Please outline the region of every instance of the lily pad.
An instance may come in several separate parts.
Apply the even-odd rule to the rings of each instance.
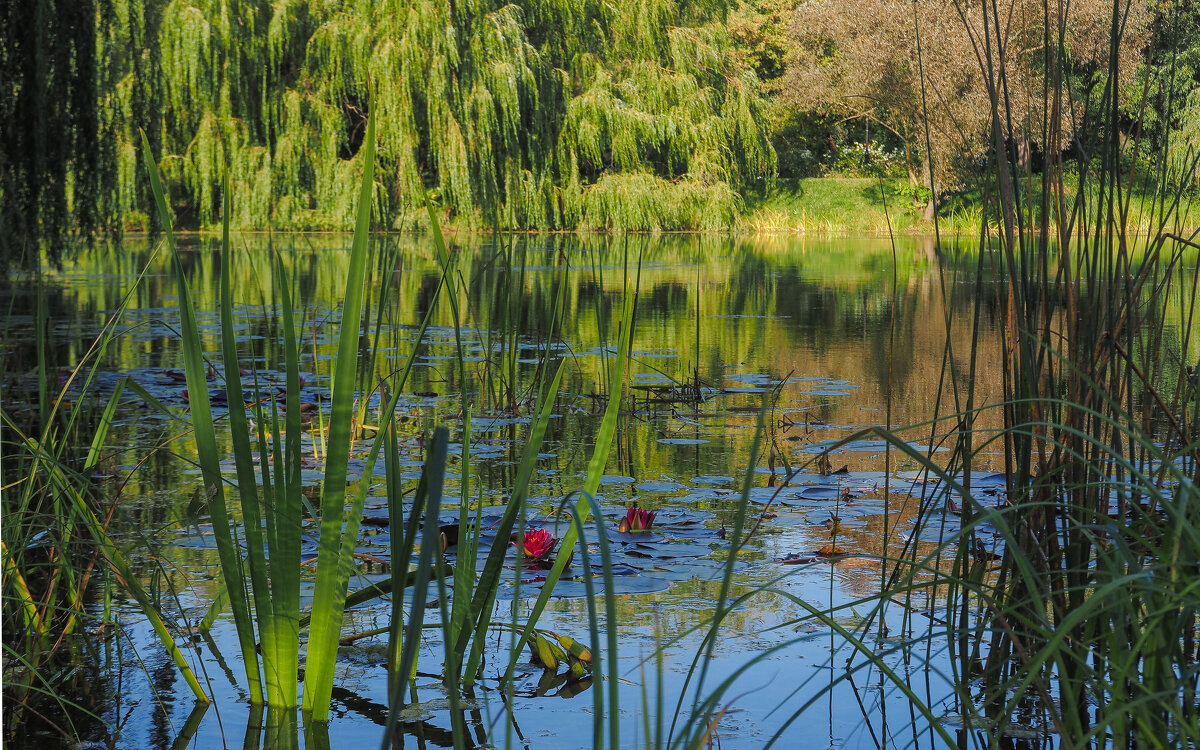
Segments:
[[[617,475],[603,475],[600,480],[600,485],[614,485],[633,484],[636,480],[632,477]]]
[[[687,489],[685,486],[676,482],[667,480],[655,480],[638,483],[636,487],[640,492],[659,493],[677,492]]]
[[[732,483],[736,481],[733,477],[718,475],[706,475],[702,476],[694,477],[690,480],[693,484],[710,485],[723,485]]]

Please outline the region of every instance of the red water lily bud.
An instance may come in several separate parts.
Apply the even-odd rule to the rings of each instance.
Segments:
[[[639,508],[635,502],[632,507],[627,510],[626,517],[619,523],[619,531],[624,532],[638,532],[650,530],[658,512]]]
[[[536,562],[548,558],[555,546],[556,540],[550,532],[545,529],[538,529],[531,532],[524,532],[520,534],[513,544],[523,551],[526,562]]]

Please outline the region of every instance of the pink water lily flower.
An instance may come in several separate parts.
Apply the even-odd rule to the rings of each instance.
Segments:
[[[619,531],[623,533],[648,531],[652,526],[658,512],[639,508],[636,502],[627,511],[626,517],[619,524]]]
[[[556,541],[553,535],[545,529],[537,529],[530,532],[521,532],[513,544],[523,552],[526,562],[532,563],[547,559],[553,551]]]

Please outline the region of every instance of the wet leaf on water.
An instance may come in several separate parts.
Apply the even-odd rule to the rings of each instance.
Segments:
[[[804,488],[800,493],[803,497],[811,499],[837,499],[840,494],[839,488],[835,486],[826,485],[824,486],[812,486]]]
[[[724,560],[700,559],[681,559],[672,563],[670,568],[659,566],[647,571],[657,578],[669,581],[686,581],[694,579],[709,580],[719,579],[723,573],[725,564]],[[738,562],[736,569],[743,569],[743,564]]]
[[[613,562],[610,567],[610,571],[613,576],[620,576],[637,575],[643,572],[642,569],[628,564],[617,562]],[[593,561],[593,575],[603,575],[603,565]]]
[[[712,548],[706,545],[691,543],[667,543],[650,548],[659,559],[671,559],[685,557],[705,557],[712,553]],[[644,544],[640,549],[648,549]]]
[[[671,586],[672,581],[653,575],[638,575],[636,576],[624,576],[613,579],[611,587],[612,593],[616,595],[647,594],[667,591]]]
[[[626,545],[647,544],[653,544],[656,542],[666,541],[666,536],[662,535],[657,532],[627,532],[619,529],[614,532],[608,532],[608,540]]]

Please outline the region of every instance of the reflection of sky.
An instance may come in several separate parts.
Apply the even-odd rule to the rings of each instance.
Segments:
[[[971,345],[970,308],[976,288],[952,267],[947,272],[948,299],[921,242],[901,243],[902,260],[893,294],[890,244],[786,242],[763,252],[739,243],[665,239],[644,247],[626,411],[599,494],[610,531],[630,502],[661,511],[656,530],[642,539],[614,539],[624,738],[641,741],[642,678],[638,660],[652,655],[661,637],[681,637],[664,654],[664,715],[671,715],[690,659],[702,641],[697,628],[711,612],[743,480],[750,471],[753,535],[737,558],[735,596],[759,585],[778,588],[727,614],[707,683],[710,689],[753,654],[786,643],[726,691],[720,727],[736,746],[760,744],[795,711],[840,675],[849,651],[830,656],[829,632],[786,594],[820,609],[840,606],[838,622],[861,624],[872,604],[849,605],[876,592],[886,573],[878,557],[901,555],[918,517],[928,526],[912,540],[918,556],[929,555],[959,523],[904,449],[927,454],[947,427],[924,424],[954,411],[958,395],[942,363],[948,360],[961,383]],[[471,499],[484,503],[484,521],[498,517],[514,479],[534,401],[539,357],[567,363],[567,375],[529,493],[528,523],[561,532],[552,517],[566,495],[581,488],[606,396],[600,375],[613,356],[624,276],[618,254],[571,247],[559,339],[550,340],[556,297],[555,249],[530,246],[522,269],[478,246],[461,249],[463,328],[467,383],[456,366],[455,332],[447,304],[436,310],[400,402],[404,479],[415,484],[423,456],[418,429],[440,421],[453,430],[443,523],[454,521],[464,471],[459,393],[472,394]],[[146,407],[132,394],[114,429],[114,470],[124,473],[182,429],[187,406],[173,371],[180,367],[173,281],[156,265],[138,287],[96,381],[100,393],[127,374],[174,416]],[[188,619],[199,618],[215,594],[211,533],[190,503],[198,471],[165,450],[153,455],[123,491],[117,538],[137,546],[137,533],[157,536]],[[140,255],[96,252],[55,278],[53,360],[72,366],[135,278]],[[284,254],[302,319],[303,401],[325,405],[346,253],[328,248]],[[907,700],[864,671],[868,721],[844,681],[787,728],[785,746],[871,746],[871,722],[909,722]],[[377,373],[388,377],[405,364],[436,283],[437,267],[426,245],[403,238],[387,303],[371,302],[385,324],[376,338]],[[249,239],[234,271],[243,366],[259,376],[259,397],[270,400],[277,389],[281,356],[265,245]],[[379,639],[367,639],[343,653],[329,734],[338,743],[379,740],[373,713],[386,703]],[[529,672],[519,682],[516,720],[527,738],[558,732],[553,747],[590,746],[590,691],[568,700],[530,697],[540,676]],[[240,666],[222,662],[201,646],[225,731],[236,737],[246,717]],[[132,747],[174,734],[157,725],[145,676],[131,662],[123,691],[137,701],[119,745]],[[207,244],[186,255],[199,306],[201,330],[216,351],[216,260]],[[976,403],[997,402],[1000,394],[995,316],[984,303]],[[586,606],[580,597],[553,599],[542,625],[586,640]],[[386,574],[387,528],[367,526],[359,549],[368,578]],[[922,425],[901,432],[896,446],[871,435],[831,448],[829,476],[820,475],[817,457],[835,442],[865,427]],[[181,683],[154,669],[162,696],[174,693],[170,716],[176,731],[192,707]],[[984,486],[1004,469],[998,446],[984,446],[970,478]],[[127,608],[121,616],[143,659],[159,660],[161,651]],[[383,626],[387,607],[367,607],[347,614],[346,633]],[[788,566],[774,560],[812,555],[827,546],[843,549],[849,559]],[[492,665],[480,695],[480,716],[499,714]],[[222,620],[213,633],[226,661],[237,658],[230,625]],[[213,746],[219,736],[215,709],[201,720],[198,747]],[[8,341],[28,345],[30,320],[17,312]],[[757,457],[751,451],[763,400],[767,400],[765,446]],[[435,672],[441,647],[431,633],[419,669]],[[367,516],[387,516],[380,486],[368,498]],[[351,464],[351,480],[361,479],[366,443],[360,441]],[[108,720],[125,720],[128,702],[101,709]],[[194,455],[189,440],[173,440],[170,450],[184,458]],[[998,426],[1000,414],[991,410],[977,418],[981,430]],[[422,699],[437,697],[434,678],[420,678]],[[882,616],[894,634],[900,627],[898,605]],[[315,460],[303,474],[314,487],[323,476]],[[562,593],[583,594],[579,580],[564,582]],[[514,584],[504,584],[500,607],[509,607]],[[949,355],[945,355],[947,307],[952,313]],[[431,709],[432,726],[446,727],[445,714]],[[538,583],[525,575],[522,593],[536,592]],[[306,453],[320,445],[306,436]],[[484,732],[495,738],[503,721]]]

